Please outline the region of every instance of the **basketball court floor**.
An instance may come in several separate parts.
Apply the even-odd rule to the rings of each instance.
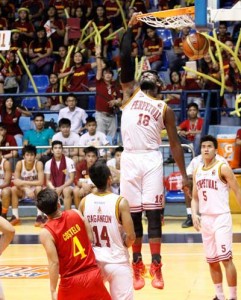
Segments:
[[[135,291],[135,300],[155,299],[170,300],[208,300],[213,299],[214,293],[213,286],[210,278],[208,266],[205,261],[200,236],[193,228],[184,229],[180,228],[184,218],[178,217],[166,217],[163,229],[163,243],[162,247],[163,273],[165,284],[164,290],[159,290],[152,288],[150,278],[146,274],[146,285],[141,291]],[[33,227],[34,219],[23,219],[23,225],[16,227],[16,234],[13,242],[2,255],[0,259],[0,279],[4,289],[6,300],[50,300],[48,272],[46,255],[42,247],[39,243],[38,236],[41,229]],[[233,216],[234,243],[233,247],[234,261],[237,268],[239,283],[241,279],[241,215],[237,214]],[[150,256],[148,246],[145,242],[143,249],[143,259],[149,268]],[[226,298],[228,298],[228,291],[226,281],[225,284]],[[238,289],[238,299],[241,299],[241,288]]]

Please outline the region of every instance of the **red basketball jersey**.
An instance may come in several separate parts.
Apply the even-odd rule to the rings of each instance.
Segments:
[[[97,267],[94,254],[89,240],[86,232],[85,225],[83,221],[76,211],[72,210],[62,212],[61,218],[49,220],[44,227],[49,230],[54,239],[59,259],[59,273],[62,278],[72,276],[88,270]]]

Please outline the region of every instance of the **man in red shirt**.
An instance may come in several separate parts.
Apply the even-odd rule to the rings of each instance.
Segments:
[[[76,185],[73,192],[74,194],[74,201],[76,208],[78,208],[80,202],[83,197],[92,192],[95,187],[89,177],[89,168],[93,165],[94,165],[98,158],[98,151],[96,147],[91,146],[84,149],[85,157],[86,158],[78,163],[77,162],[76,168],[75,183]]]
[[[48,216],[48,221],[40,234],[40,240],[46,251],[49,263],[50,287],[52,300],[71,300],[98,299],[107,300],[111,299],[103,283],[100,271],[97,265],[90,241],[93,241],[93,238],[90,226],[79,211],[75,210],[61,211],[57,193],[53,190],[48,188],[39,193],[37,197],[37,207]],[[58,297],[56,292],[59,276],[60,274],[60,282],[58,290]]]
[[[201,136],[200,136],[203,124],[203,119],[198,117],[198,105],[195,103],[191,103],[187,105],[187,113],[188,119],[184,120],[177,128],[180,139],[182,144],[189,144],[193,143],[194,151],[196,156],[200,154],[200,140]]]
[[[3,147],[17,147],[17,143],[14,137],[14,136],[7,134],[6,126],[2,123],[0,123],[0,146]],[[12,160],[18,156],[18,151],[16,150],[2,150],[2,156],[7,159]],[[11,165],[13,163],[12,161]]]

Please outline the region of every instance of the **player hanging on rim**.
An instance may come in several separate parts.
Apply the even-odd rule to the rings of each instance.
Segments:
[[[128,24],[127,30],[123,37],[121,44],[121,80],[123,92],[122,121],[122,134],[124,150],[121,161],[121,194],[128,200],[136,234],[136,240],[132,247],[133,253],[134,289],[139,289],[143,288],[145,284],[143,276],[145,272],[145,265],[143,264],[141,252],[143,232],[142,221],[142,211],[146,211],[148,223],[148,234],[150,249],[152,257],[150,272],[152,279],[152,286],[163,290],[164,286],[161,270],[162,265],[161,258],[161,211],[164,199],[162,182],[163,180],[163,158],[158,146],[161,144],[161,130],[165,127],[167,130],[171,149],[174,158],[179,168],[183,178],[183,186],[188,193],[188,179],[186,174],[183,151],[179,141],[176,129],[174,112],[161,100],[157,98],[162,83],[156,72],[150,71],[143,72],[140,78],[140,89],[134,79],[134,75],[135,71],[131,61],[132,26],[136,24],[136,14],[134,14]]]

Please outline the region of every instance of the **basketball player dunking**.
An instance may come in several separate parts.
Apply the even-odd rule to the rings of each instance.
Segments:
[[[162,183],[163,179],[163,159],[159,147],[161,143],[160,133],[163,128],[167,129],[171,149],[174,158],[178,166],[183,177],[183,186],[188,186],[188,181],[186,173],[183,152],[177,135],[174,112],[161,100],[157,98],[162,83],[156,72],[152,71],[143,72],[140,78],[140,89],[134,79],[134,67],[131,61],[132,27],[136,22],[136,14],[134,14],[129,22],[127,30],[123,37],[121,44],[121,80],[123,92],[123,101],[121,127],[124,149],[121,161],[121,180],[120,187],[121,193],[129,202],[132,217],[136,235],[136,240],[132,247],[133,253],[134,289],[139,289],[143,288],[145,284],[143,276],[145,272],[145,266],[142,261],[142,257],[141,253],[143,232],[142,221],[142,212],[145,210],[148,222],[148,235],[152,260],[150,271],[152,279],[152,286],[159,289],[164,289],[164,284],[161,271],[161,238],[162,234],[161,227],[161,210],[164,203],[163,187]]]
[[[194,175],[193,190],[193,195],[191,204],[192,212],[193,224],[196,230],[201,231],[206,257],[217,296],[213,300],[225,300],[222,282],[222,272],[220,262],[224,265],[230,294],[230,300],[237,300],[237,276],[236,269],[233,263],[232,256],[232,219],[229,204],[229,186],[233,191],[241,207],[241,190],[234,174],[228,164],[216,159],[217,145],[217,140],[212,136],[208,135],[201,138],[201,153],[204,163],[200,164],[195,171]],[[201,213],[201,219],[198,214]]]

